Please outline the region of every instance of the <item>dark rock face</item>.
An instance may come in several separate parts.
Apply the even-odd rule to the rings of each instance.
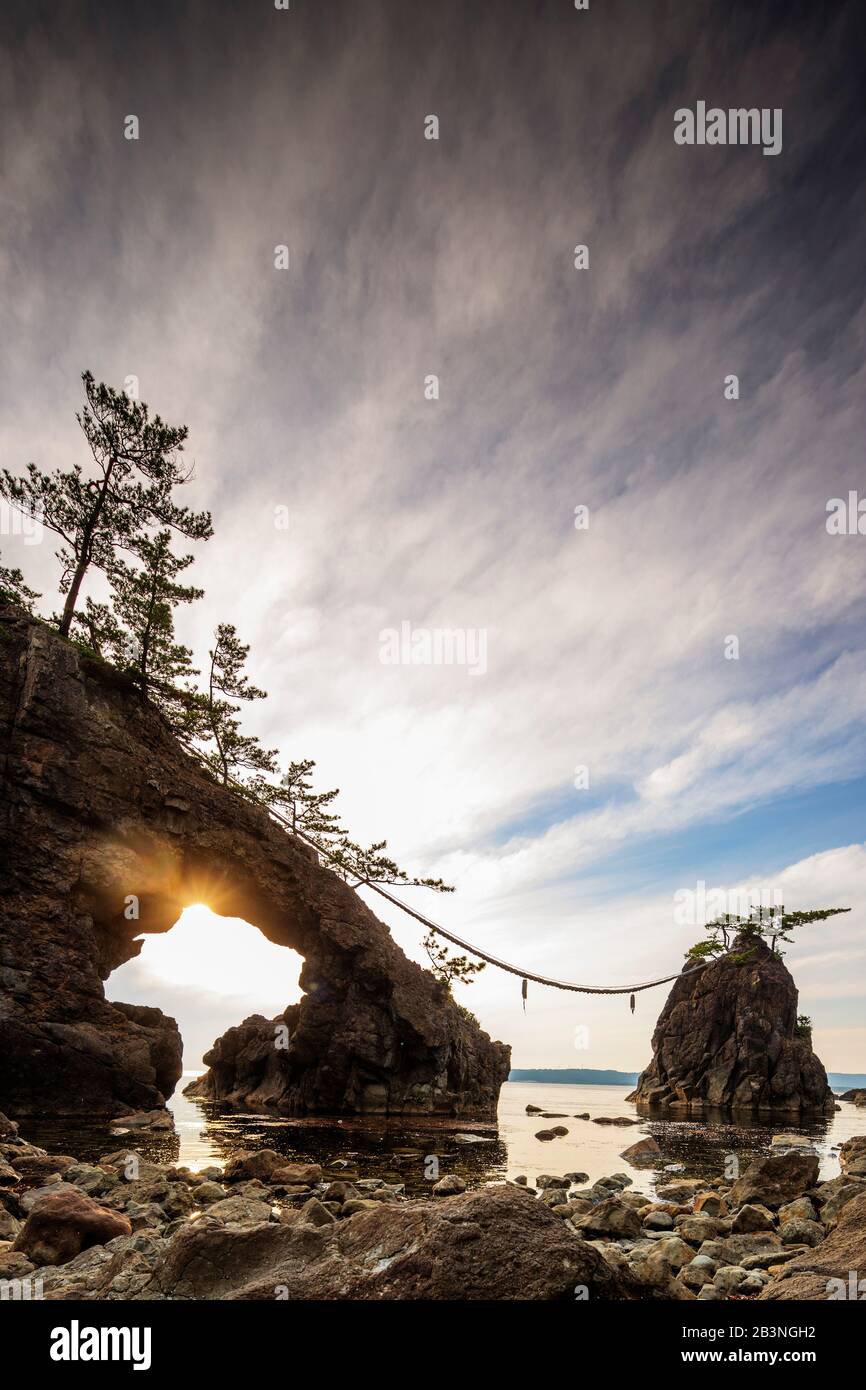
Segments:
[[[783,961],[760,941],[748,963],[736,965],[729,955],[682,976],[674,984],[652,1037],[653,1058],[629,1098],[644,1107],[698,1115],[712,1109],[798,1113],[829,1113],[835,1105],[824,1068],[807,1040],[795,1037],[799,993]],[[732,954],[745,948],[736,942]]]
[[[115,968],[138,953],[137,934],[169,930],[186,904],[204,900],[218,914],[240,917],[304,956],[302,1003],[287,1010],[288,1047],[275,1047],[274,1025],[253,1019],[218,1042],[206,1086],[207,1094],[274,1103],[284,1114],[390,1112],[492,1115],[511,1055],[459,1012],[428,973],[404,957],[385,927],[346,884],[319,865],[316,854],[280,829],[264,811],[214,783],[178,745],[159,714],[141,702],[118,673],[90,659],[14,607],[0,606],[0,1054],[0,1107],[13,1115],[84,1111],[112,1114],[161,1107],[181,1073],[181,1042],[175,1022],[156,1009],[106,1002],[102,983]]]

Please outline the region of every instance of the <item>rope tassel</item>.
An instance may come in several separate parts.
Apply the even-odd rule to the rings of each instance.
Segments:
[[[523,1011],[526,1012],[526,1001],[528,994],[528,980],[523,977],[521,992],[523,1004]]]

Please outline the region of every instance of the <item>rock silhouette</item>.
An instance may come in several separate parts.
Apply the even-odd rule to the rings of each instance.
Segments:
[[[319,864],[316,853],[278,827],[263,810],[216,783],[179,745],[162,717],[117,670],[91,657],[12,605],[0,605],[0,863],[0,1048],[3,1056],[0,1107],[12,1115],[87,1112],[115,1115],[162,1106],[181,1074],[181,1041],[175,1021],[153,1008],[107,1002],[102,983],[116,967],[139,953],[139,933],[167,931],[187,904],[203,900],[218,914],[242,918],[303,956],[303,1002],[289,1010],[289,1046],[277,1050],[273,1032],[253,1058],[220,1039],[209,1093],[267,1101],[286,1114],[389,1112],[492,1115],[509,1068],[509,1048],[491,1039],[459,1010],[430,973],[406,959],[381,922],[343,881]]]

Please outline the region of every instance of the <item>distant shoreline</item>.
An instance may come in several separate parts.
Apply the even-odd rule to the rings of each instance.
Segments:
[[[512,1069],[507,1080],[511,1082],[534,1082],[540,1084],[614,1085],[636,1086],[639,1073],[600,1069]],[[866,1074],[828,1073],[828,1083],[834,1091],[842,1091],[866,1086]]]

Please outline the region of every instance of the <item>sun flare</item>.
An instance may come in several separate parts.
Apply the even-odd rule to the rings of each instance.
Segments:
[[[167,933],[144,936],[138,962],[152,976],[168,985],[227,995],[246,995],[261,1000],[261,1009],[282,1008],[303,996],[298,981],[302,960],[296,952],[268,941],[258,929],[241,919],[219,917],[205,903],[196,902],[185,907],[174,927]]]

